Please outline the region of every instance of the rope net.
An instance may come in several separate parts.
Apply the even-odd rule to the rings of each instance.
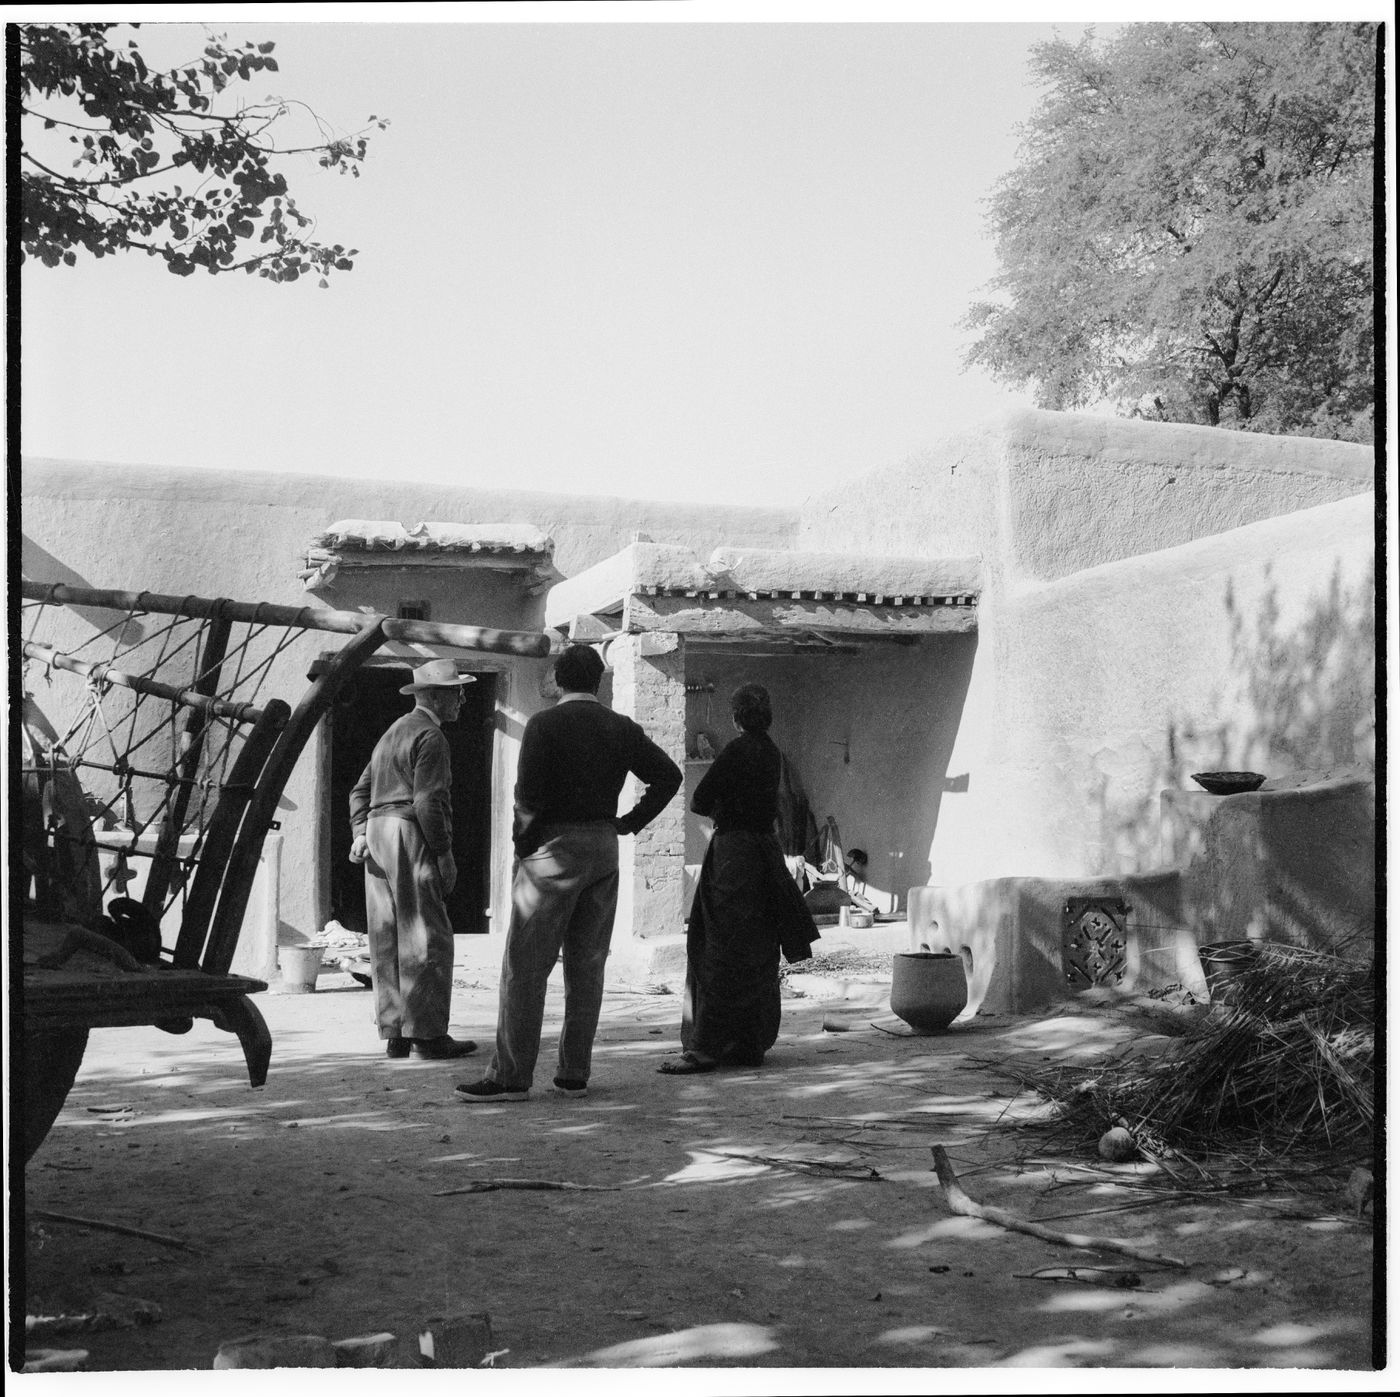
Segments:
[[[301,627],[24,601],[21,617],[24,736],[21,767],[24,796],[23,899],[42,915],[92,926],[115,897],[140,902],[161,927],[164,943],[180,925],[186,898],[204,854],[211,824],[240,752],[260,715],[266,681],[278,656],[303,634]]]

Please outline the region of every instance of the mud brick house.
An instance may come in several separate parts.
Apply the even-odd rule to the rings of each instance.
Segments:
[[[1127,972],[1149,984],[1188,975],[1195,942],[1256,934],[1315,942],[1371,935],[1374,918],[1374,453],[1358,445],[1026,410],[788,508],[704,505],[415,484],[412,457],[386,464],[381,482],[28,459],[22,467],[22,572],[34,580],[309,605],[549,632],[601,646],[610,668],[605,698],[643,723],[694,779],[729,734],[726,695],[743,680],[764,682],[775,698],[775,737],[799,772],[814,813],[868,853],[867,891],[881,909],[908,913],[917,937],[974,946],[977,1002],[1025,1007],[1062,986],[1066,899],[1085,898],[1113,914]],[[422,647],[389,644],[317,733],[288,787],[244,933],[243,968],[269,974],[276,945],[361,916],[356,872],[347,863],[346,795]],[[461,653],[454,658],[478,677],[454,739],[462,879],[454,913],[459,933],[502,936],[509,916],[510,801],[521,728],[549,698],[548,662]],[[626,842],[615,951],[626,955],[679,933],[702,838],[679,800],[638,839]],[[324,663],[326,636],[308,633],[277,658],[290,696]],[[1270,777],[1256,794],[1213,798],[1192,785],[1194,771],[1246,768]]]

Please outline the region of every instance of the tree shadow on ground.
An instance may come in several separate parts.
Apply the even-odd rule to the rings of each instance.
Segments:
[[[1015,1122],[1032,1106],[982,1061],[1009,1050],[1049,1058],[1083,1034],[1015,1023],[930,1038],[898,1038],[869,1029],[823,1034],[819,1006],[786,1005],[784,1034],[765,1068],[669,1080],[652,1071],[660,1045],[647,1026],[667,1022],[672,1005],[609,1022],[595,1052],[595,1091],[579,1102],[538,1094],[523,1104],[463,1108],[451,1095],[462,1064],[386,1064],[378,1052],[328,1052],[317,1028],[279,1030],[267,1088],[247,1088],[230,1038],[121,1030],[120,1051],[91,1053],[56,1129],[28,1168],[28,1205],[182,1236],[196,1251],[31,1219],[27,1239],[28,1307],[75,1305],[114,1285],[162,1304],[166,1319],[146,1330],[91,1338],[95,1367],[206,1367],[219,1342],[254,1329],[342,1336],[410,1329],[428,1313],[490,1311],[504,1367],[887,1367],[1040,1366],[1359,1367],[1367,1360],[1365,1281],[1336,1279],[1358,1268],[1354,1223],[1281,1224],[1257,1213],[1181,1199],[1064,1224],[1129,1238],[1190,1261],[1187,1271],[1144,1271],[1131,1289],[1034,1279],[1047,1266],[1121,1264],[1121,1257],[1056,1247],[948,1212],[931,1169],[930,1145],[943,1143],[974,1196],[1031,1217],[1114,1206],[1126,1196],[1122,1177],[1024,1163],[1029,1146]],[[573,1189],[458,1192],[474,1184],[509,1178],[579,1185]]]

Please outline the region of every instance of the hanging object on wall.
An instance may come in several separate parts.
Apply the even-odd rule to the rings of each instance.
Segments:
[[[819,877],[821,881],[831,881],[844,886],[846,879],[845,861],[842,849],[840,831],[834,816],[828,815],[820,835],[820,846]]]

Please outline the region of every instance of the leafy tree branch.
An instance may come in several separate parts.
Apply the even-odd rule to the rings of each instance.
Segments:
[[[371,116],[364,131],[338,136],[306,104],[277,97],[243,105],[228,90],[260,73],[277,73],[272,42],[230,44],[225,36],[211,37],[198,57],[162,73],[149,68],[135,38],[120,43],[113,24],[27,24],[6,31],[10,62],[18,74],[21,144],[21,253],[48,266],[74,265],[81,253],[99,257],[130,250],[161,258],[176,275],[241,271],[282,283],[317,274],[323,287],[330,272],[351,270],[357,251],[316,239],[313,221],[299,210],[276,160],[312,154],[321,167],[358,178],[372,129],[386,129],[387,120]],[[296,108],[315,122],[318,140],[278,146],[275,137]],[[175,172],[190,175],[189,187],[156,183]],[[65,147],[71,160],[71,173],[60,172]]]

